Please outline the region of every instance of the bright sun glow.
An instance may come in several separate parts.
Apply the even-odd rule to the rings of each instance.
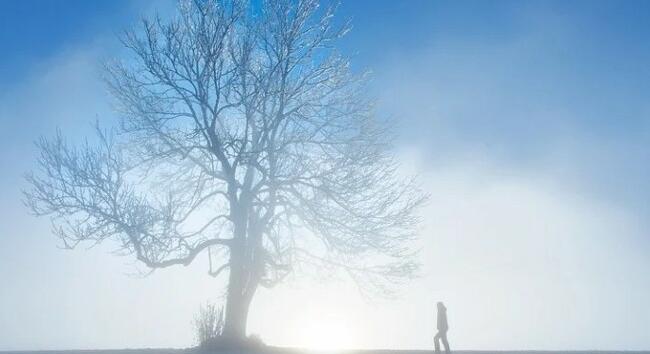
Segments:
[[[340,315],[321,310],[322,311],[306,311],[295,323],[296,327],[295,332],[298,346],[310,349],[326,351],[354,348],[357,341],[359,333],[358,328],[351,323],[350,319]]]

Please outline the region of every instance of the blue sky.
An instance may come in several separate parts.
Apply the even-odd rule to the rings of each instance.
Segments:
[[[5,55],[0,60],[0,81],[4,86],[12,83],[29,73],[30,68],[37,66],[45,58],[51,57],[67,47],[92,40],[98,31],[104,31],[115,25],[121,26],[128,25],[136,14],[131,11],[134,7],[133,2],[125,1],[99,1],[93,2],[72,0],[67,2],[53,1],[6,1],[1,4],[2,12],[0,16],[0,39],[4,44],[5,52],[11,54]]]
[[[341,50],[353,56],[353,68],[373,70],[372,94],[378,99],[378,114],[396,119],[400,135],[397,151],[407,170],[419,173],[433,200],[423,212],[424,222],[419,245],[425,274],[404,289],[399,300],[366,303],[349,284],[296,279],[272,292],[262,292],[253,304],[250,329],[271,344],[319,346],[322,332],[347,347],[431,348],[435,301],[444,300],[449,308],[452,347],[472,349],[649,349],[650,247],[650,54],[650,3],[643,1],[430,1],[346,0],[338,15],[352,18],[354,29],[341,43]],[[87,133],[94,119],[109,123],[115,118],[99,78],[98,61],[121,53],[114,35],[146,13],[171,11],[173,1],[0,1],[0,39],[4,49],[0,61],[0,197],[0,281],[6,285],[0,295],[0,349],[104,348],[186,346],[193,344],[189,323],[197,306],[219,292],[219,285],[206,276],[202,265],[160,272],[146,278],[135,276],[131,259],[112,256],[110,244],[71,252],[58,249],[47,220],[31,218],[21,203],[22,174],[34,165],[33,141],[41,134],[51,135],[57,127],[76,137]],[[275,325],[280,318],[286,326]]]

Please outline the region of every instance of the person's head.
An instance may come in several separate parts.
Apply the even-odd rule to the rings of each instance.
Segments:
[[[443,303],[444,302],[437,302],[437,307],[438,311],[440,311],[446,309]]]

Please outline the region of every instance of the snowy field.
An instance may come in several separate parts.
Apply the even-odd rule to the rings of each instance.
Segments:
[[[418,350],[371,350],[337,351],[330,352],[326,351],[314,351],[294,349],[278,348],[268,348],[268,349],[257,351],[241,350],[214,352],[208,353],[223,354],[249,354],[265,353],[280,354],[284,353],[289,354],[391,354],[432,354],[434,351]],[[36,351],[0,351],[1,354],[7,354],[11,353],[22,354],[52,354],[56,353],[65,354],[185,354],[204,353],[197,350],[198,349],[134,349],[112,350],[58,350]],[[615,354],[619,353],[624,354],[650,354],[650,351],[627,351],[605,350],[577,351],[492,351],[465,350],[461,351],[452,351],[453,354]]]

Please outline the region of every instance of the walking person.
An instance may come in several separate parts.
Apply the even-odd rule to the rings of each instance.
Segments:
[[[448,325],[447,316],[447,310],[442,302],[437,302],[437,329],[438,331],[434,338],[435,350],[436,352],[440,352],[440,339],[445,347],[445,353],[450,353],[449,344],[447,338]]]

